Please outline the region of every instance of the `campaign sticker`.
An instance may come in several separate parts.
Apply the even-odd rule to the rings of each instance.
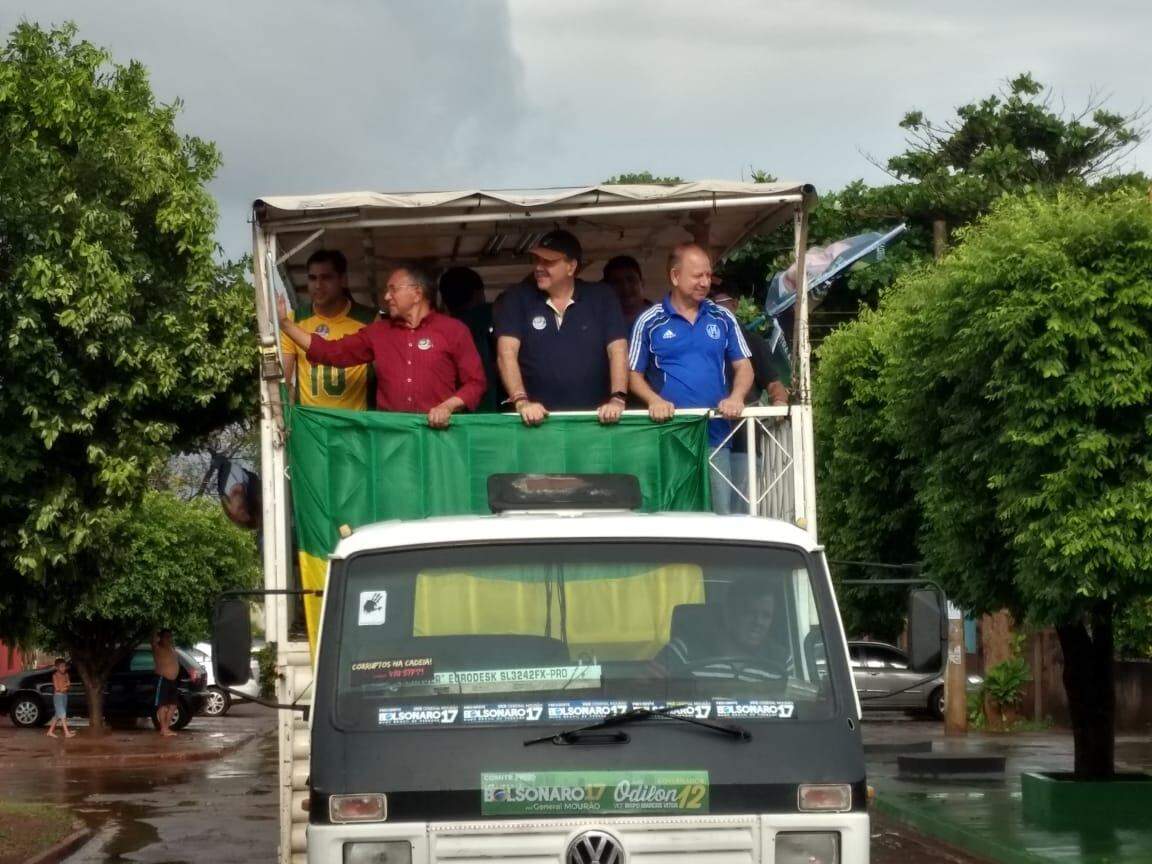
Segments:
[[[793,702],[777,701],[763,701],[759,700],[741,701],[717,700],[715,704],[716,717],[726,719],[791,719],[794,715],[795,706]]]
[[[541,703],[498,703],[494,704],[462,705],[462,719],[464,724],[532,723],[539,721],[543,715],[544,707]]]
[[[361,591],[359,597],[359,613],[358,622],[359,626],[378,626],[386,623],[386,609],[387,593],[384,589],[375,591]]]
[[[545,329],[547,323],[545,316],[539,315],[533,318],[532,323],[533,328],[537,330],[541,330]]]
[[[378,726],[427,726],[450,725],[456,722],[460,710],[458,706],[418,705],[414,706],[386,706],[378,708]]]
[[[586,701],[551,702],[547,704],[548,719],[555,721],[597,721],[612,715],[626,712],[629,708],[629,703],[624,701],[594,700]]]
[[[670,706],[677,706],[665,713],[670,715],[691,717],[697,719],[709,719],[712,715],[713,706],[711,702],[670,702],[648,701],[634,701],[631,706],[635,710],[647,710],[663,712]]]
[[[567,666],[487,670],[465,670],[435,673],[433,680],[434,687],[447,693],[467,692],[472,693],[497,693],[555,689],[569,689],[599,687],[601,680],[601,667],[596,665]]]
[[[351,666],[350,684],[355,687],[383,683],[426,681],[432,680],[434,674],[432,657],[422,657],[420,658],[396,658],[355,662]]]
[[[419,350],[426,351],[432,348],[433,344],[432,340],[426,337],[418,340],[417,346]]]
[[[646,813],[677,814],[703,814],[709,812],[709,776],[707,771],[582,771],[481,773],[482,815],[623,814]]]

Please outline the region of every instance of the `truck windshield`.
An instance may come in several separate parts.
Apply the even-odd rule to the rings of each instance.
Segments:
[[[322,634],[321,652],[338,652],[336,719],[340,726],[357,729],[573,724],[632,709],[676,706],[695,717],[741,722],[787,722],[829,716],[832,696],[817,605],[805,557],[797,551],[766,546],[724,544],[587,541],[576,543],[548,542],[364,554],[348,561],[343,591],[325,626],[336,647]]]

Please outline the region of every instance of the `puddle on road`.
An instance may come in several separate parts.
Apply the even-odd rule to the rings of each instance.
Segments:
[[[276,822],[277,810],[268,800],[275,787],[275,741],[262,741],[256,746],[242,748],[236,755],[216,763],[203,762],[144,768],[74,768],[63,770],[9,772],[4,779],[4,798],[65,804],[94,832],[90,839],[68,859],[68,864],[105,864],[109,862],[148,862],[154,864],[191,864],[180,855],[199,861],[206,848],[194,849],[185,845],[189,834],[186,818],[215,798],[236,798],[264,802],[257,806],[237,807],[237,821]],[[275,833],[264,829],[262,843],[272,851],[256,846],[250,851],[264,857],[275,852]],[[254,860],[244,849],[228,849],[243,856],[239,860]],[[217,861],[233,860],[226,854],[218,854]]]
[[[94,835],[89,841],[68,859],[69,864],[91,864],[132,860],[130,856],[160,841],[160,835],[155,826],[142,818],[146,815],[146,807],[121,806],[116,808],[115,816],[111,816],[111,811],[85,811],[80,814]],[[174,859],[167,864],[191,864]]]

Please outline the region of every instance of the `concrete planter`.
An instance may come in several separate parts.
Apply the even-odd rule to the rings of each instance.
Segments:
[[[1042,826],[1055,828],[1064,827],[1110,826],[1115,827],[1146,825],[1152,810],[1152,774],[1118,774],[1109,781],[1075,781],[1069,773],[1024,773],[1022,777],[1022,807],[1025,820]]]

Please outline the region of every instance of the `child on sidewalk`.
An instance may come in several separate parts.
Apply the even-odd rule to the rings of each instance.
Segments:
[[[59,721],[64,731],[66,738],[74,737],[76,733],[68,728],[67,721],[67,701],[70,684],[66,661],[62,658],[55,658],[55,670],[52,677],[54,715],[46,734],[50,737],[58,737],[55,733],[56,724]]]

